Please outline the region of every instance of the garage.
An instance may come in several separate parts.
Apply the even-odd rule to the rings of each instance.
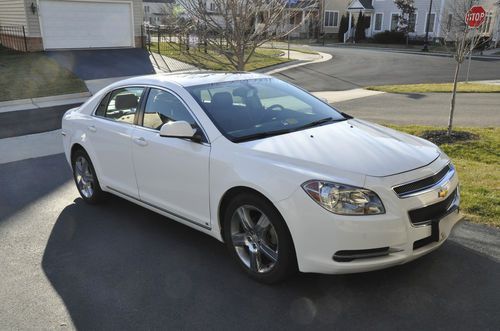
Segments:
[[[43,39],[44,49],[65,49],[98,48],[129,47],[133,47],[133,23],[132,6],[130,2],[104,2],[82,1],[59,1],[43,0],[39,2],[41,31]]]

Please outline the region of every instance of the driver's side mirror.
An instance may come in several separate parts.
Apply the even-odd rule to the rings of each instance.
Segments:
[[[185,138],[190,139],[197,142],[201,142],[202,139],[200,135],[197,134],[197,130],[192,128],[188,122],[184,121],[171,121],[162,125],[160,129],[160,136],[165,137],[170,137]]]

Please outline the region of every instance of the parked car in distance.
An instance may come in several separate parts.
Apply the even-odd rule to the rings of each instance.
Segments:
[[[436,146],[426,140],[348,116],[299,88],[270,76],[251,73],[200,72],[143,76],[120,81],[100,91],[81,106],[68,111],[61,122],[66,157],[72,168],[76,185],[83,200],[90,203],[100,202],[106,192],[124,198],[212,236],[226,244],[232,257],[248,275],[261,282],[272,283],[283,279],[295,271],[334,274],[364,272],[406,263],[440,247],[460,218],[458,177],[450,159]]]

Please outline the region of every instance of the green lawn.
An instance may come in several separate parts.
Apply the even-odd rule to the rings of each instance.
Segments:
[[[86,84],[76,76],[68,70],[60,66],[54,61],[42,53],[11,53],[0,49],[0,101],[31,98],[65,94],[83,92],[87,91]]]
[[[379,91],[391,93],[452,93],[453,83],[445,83],[443,84],[420,84],[398,85],[393,85],[371,86],[367,87],[368,90]],[[458,92],[463,93],[500,93],[500,85],[483,84],[473,83],[459,83],[457,89]]]
[[[461,210],[465,214],[467,219],[474,222],[500,227],[500,128],[461,128],[457,131],[467,131],[479,136],[478,140],[467,141],[450,144],[444,144],[440,146],[445,153],[452,159],[458,172],[461,185]],[[395,129],[419,136],[423,131],[441,129],[434,127],[411,126],[391,126]]]
[[[173,58],[186,63],[192,64],[203,69],[214,70],[234,71],[235,70],[224,56],[218,53],[210,51],[206,55],[203,51],[191,49],[188,53],[186,50],[180,51],[177,43],[163,42],[160,46],[160,54]],[[280,57],[282,50],[258,48],[245,67],[246,72],[259,69],[278,64],[284,63],[290,61],[286,58]],[[158,53],[158,44],[154,42],[151,45],[151,51]]]

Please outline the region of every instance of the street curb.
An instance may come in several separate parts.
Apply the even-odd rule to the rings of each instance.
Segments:
[[[335,44],[327,44],[325,45],[318,45],[318,47],[338,48],[347,49],[359,49],[377,51],[398,53],[419,55],[428,56],[449,57],[453,57],[453,54],[448,53],[444,52],[427,52],[407,50],[403,49],[391,48],[375,47],[353,46],[346,46]],[[476,55],[472,55],[472,59],[477,60],[500,60],[500,56]]]
[[[301,61],[298,63],[296,63],[267,71],[262,71],[262,73],[269,75],[270,75],[282,72],[286,70],[287,70],[299,67],[310,64],[312,64],[324,62],[331,60],[333,57],[331,54],[320,52],[317,53],[322,57],[320,58],[315,60],[309,61]]]
[[[61,95],[24,99],[13,100],[0,102],[0,113],[15,111],[26,110],[40,108],[63,105],[68,104],[83,103],[91,96],[91,92],[81,92],[77,93]]]

